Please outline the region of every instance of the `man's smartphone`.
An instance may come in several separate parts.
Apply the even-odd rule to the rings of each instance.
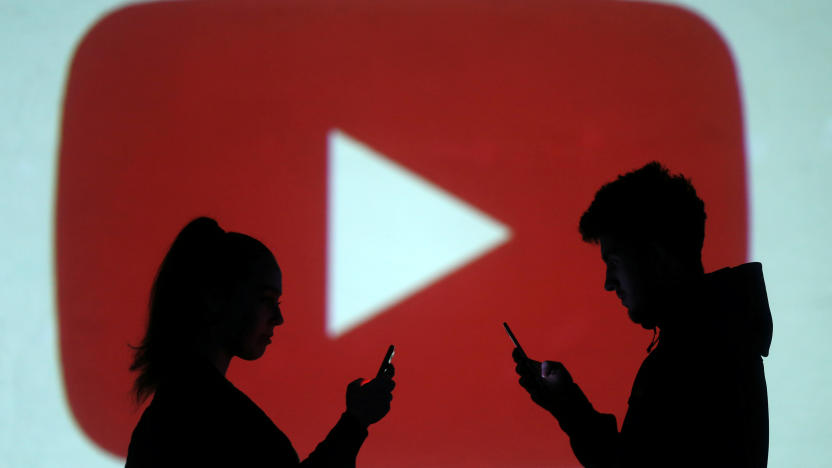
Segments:
[[[517,349],[519,349],[523,356],[527,358],[528,359],[526,354],[522,347],[521,346],[506,321],[503,324],[508,335],[514,345]]]
[[[390,345],[388,348],[384,358],[377,374],[377,377],[382,377],[385,373],[387,367],[391,364],[392,358],[395,352],[395,348],[394,345]]]

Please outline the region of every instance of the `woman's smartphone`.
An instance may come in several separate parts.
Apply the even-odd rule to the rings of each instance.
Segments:
[[[391,364],[392,358],[395,352],[395,348],[394,345],[390,345],[387,351],[377,374],[377,377],[382,377],[385,373],[387,367]]]

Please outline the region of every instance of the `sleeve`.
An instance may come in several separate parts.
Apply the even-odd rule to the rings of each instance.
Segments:
[[[356,464],[356,459],[360,448],[368,434],[367,428],[351,415],[344,413],[327,436],[300,465],[305,468],[354,468]]]
[[[578,385],[572,382],[564,395],[564,404],[552,413],[558,421],[561,428],[568,435],[573,452],[581,464],[585,467],[608,467],[615,466],[617,461],[619,435],[616,422],[615,416],[611,414],[604,414],[596,411]]]

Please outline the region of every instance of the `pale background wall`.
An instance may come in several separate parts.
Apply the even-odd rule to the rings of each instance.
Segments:
[[[739,68],[746,123],[751,199],[751,259],[764,262],[776,330],[771,355],[766,361],[771,405],[771,467],[826,466],[830,457],[832,403],[828,396],[832,322],[832,256],[827,239],[832,239],[832,222],[828,202],[832,201],[832,186],[825,179],[832,171],[832,34],[832,2],[807,0],[778,1],[694,0],[674,2],[699,13],[720,31],[734,53]],[[115,0],[0,0],[0,466],[50,466],[113,467],[124,463],[98,450],[77,430],[64,399],[58,357],[54,283],[53,234],[57,147],[62,95],[70,57],[82,34],[102,15],[123,3]]]

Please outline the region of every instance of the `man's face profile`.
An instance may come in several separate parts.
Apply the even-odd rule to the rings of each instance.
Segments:
[[[628,311],[628,315],[632,321],[647,329],[653,329],[656,325],[656,312],[653,306],[654,300],[655,280],[650,273],[645,255],[632,242],[610,236],[602,236],[600,240],[601,255],[606,267],[604,287],[606,291],[614,291]]]

